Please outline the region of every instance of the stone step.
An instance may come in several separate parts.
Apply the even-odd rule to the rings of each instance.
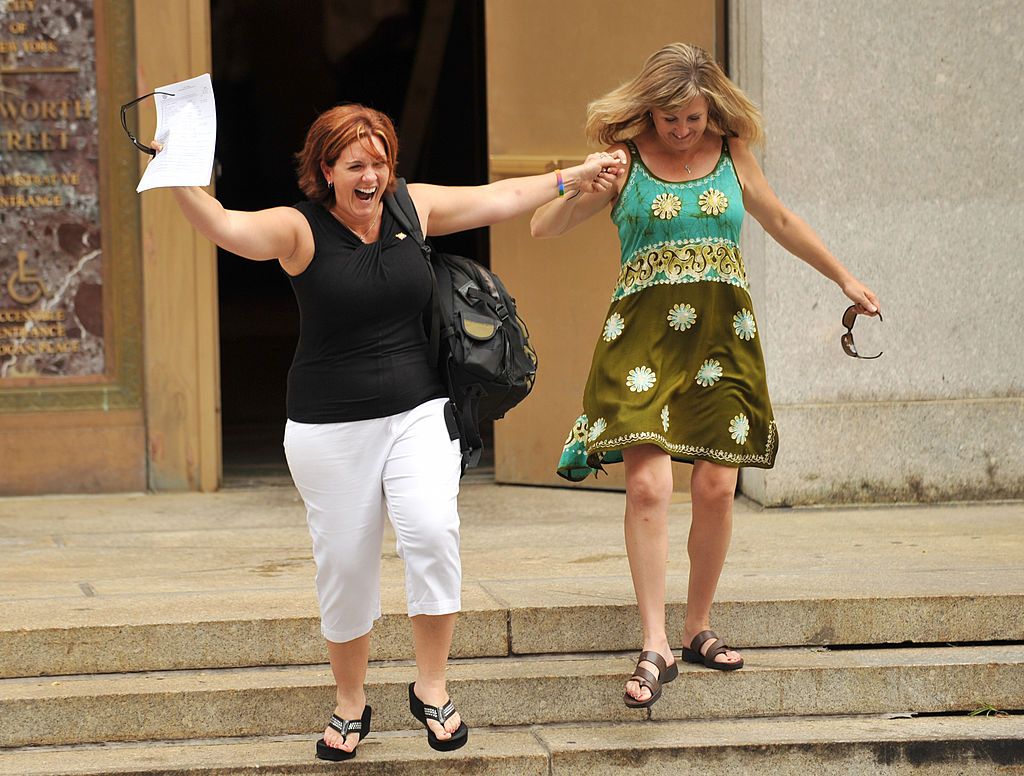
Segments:
[[[236,595],[230,602],[198,600],[180,611],[173,606],[143,610],[128,604],[92,609],[87,605],[45,612],[11,607],[0,631],[0,678],[279,665],[317,664],[327,660],[316,614],[296,611],[293,594]],[[790,646],[1013,641],[1024,641],[1024,595],[948,595],[892,597],[766,598],[759,600],[723,600],[715,604],[715,627],[734,645],[751,648]],[[629,596],[628,581],[618,580],[612,585],[611,600],[593,604],[593,588],[608,589],[606,580],[573,580],[557,583],[547,579],[504,586],[495,596],[515,603],[503,607],[482,593],[467,592],[468,604],[458,621],[452,652],[454,658],[495,657],[517,655],[628,651],[638,648],[640,636],[635,604],[617,602]],[[375,626],[371,657],[374,661],[412,659],[411,633],[405,613],[389,612]],[[669,632],[681,633],[686,603],[677,600],[667,605]]]
[[[744,670],[727,673],[681,664],[680,676],[650,713],[624,708],[621,685],[634,666],[635,654],[565,656],[559,659],[515,658],[452,661],[448,686],[465,719],[475,726],[510,726],[530,724],[636,720],[650,715],[659,720],[704,719],[710,717],[784,716],[968,711],[987,705],[1010,710],[1024,709],[1024,645],[837,650],[803,648],[746,650]],[[305,733],[322,728],[333,705],[333,681],[327,666],[301,666],[0,680],[0,746],[54,745],[110,741],[160,740]],[[411,664],[372,665],[366,680],[376,730],[405,730],[415,725],[407,709],[406,685],[415,675]]]
[[[826,771],[830,776],[898,776],[909,771],[922,776],[950,776],[970,773],[1024,775],[1024,716],[903,718],[863,717],[786,718],[534,726],[527,729],[474,729],[465,748],[450,754],[432,753],[420,733],[374,733],[360,746],[356,760],[333,767],[312,759],[314,735],[265,738],[66,747],[37,747],[5,751],[0,760],[0,776],[50,776],[55,773],[71,776],[112,776],[116,774],[160,774],[164,776],[251,776],[265,773],[320,774],[329,766],[368,776],[400,776],[433,772],[496,776],[615,776],[632,770],[650,776],[698,776],[707,773],[730,774],[770,773],[774,776],[799,776]]]

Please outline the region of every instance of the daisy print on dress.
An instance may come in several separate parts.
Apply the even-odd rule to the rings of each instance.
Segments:
[[[696,310],[690,305],[685,303],[681,303],[673,306],[669,312],[667,319],[671,328],[677,331],[685,331],[693,326],[696,320],[697,316]]]
[[[598,418],[591,426],[588,439],[592,441],[596,440],[607,428],[607,421],[603,418]]]
[[[655,372],[644,364],[629,371],[626,381],[626,384],[630,391],[637,392],[645,392],[653,387],[657,379]]]
[[[654,200],[651,206],[653,212],[659,219],[668,220],[677,216],[682,208],[682,203],[680,199],[677,195],[668,193],[660,193]]]
[[[607,320],[604,327],[603,338],[606,342],[610,342],[617,338],[624,330],[624,318],[618,313],[613,313]]]
[[[661,419],[663,430],[667,434],[669,427],[669,408],[666,404],[661,411]]]
[[[735,314],[733,318],[733,326],[736,336],[743,340],[748,341],[754,338],[756,331],[756,324],[752,312],[744,308]]]
[[[731,419],[729,427],[730,435],[736,443],[741,445],[745,443],[749,430],[749,419],[742,413]]]
[[[704,361],[697,373],[695,380],[698,384],[704,387],[709,387],[715,384],[722,376],[723,370],[719,361],[714,359],[709,359]]]
[[[724,193],[716,189],[711,188],[703,192],[698,199],[698,203],[702,212],[707,215],[717,216],[725,212],[729,204],[728,199]]]

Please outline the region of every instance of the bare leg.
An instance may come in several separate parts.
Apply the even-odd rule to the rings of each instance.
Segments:
[[[643,445],[623,450],[626,480],[625,544],[642,625],[643,649],[658,652],[671,666],[674,662],[665,627],[665,595],[668,548],[668,509],[673,487],[670,457],[655,445]],[[650,690],[630,680],[626,685],[626,692],[642,703],[651,697]],[[657,676],[657,667],[645,661],[642,665]]]
[[[369,654],[370,632],[362,636],[347,642],[341,643],[326,641],[332,672],[337,686],[335,715],[346,720],[357,720],[361,717],[366,701],[364,687]],[[327,726],[324,733],[324,740],[327,745],[347,751],[353,751],[359,740],[359,734],[355,732],[349,734],[343,742],[340,733]]]
[[[456,613],[445,615],[418,615],[411,618],[416,655],[417,675],[414,691],[417,697],[426,704],[441,707],[448,699],[446,688],[446,670],[456,618]],[[448,740],[461,724],[461,716],[457,712],[442,726],[437,722],[428,718],[427,723],[439,740]]]
[[[692,519],[688,542],[690,565],[686,615],[683,638],[683,644],[688,647],[695,635],[710,628],[710,611],[731,539],[732,527],[732,514],[738,469],[704,461],[694,463],[691,480]],[[733,663],[741,660],[738,652],[730,651],[715,657],[716,662]],[[713,646],[709,641],[701,651],[705,652]]]

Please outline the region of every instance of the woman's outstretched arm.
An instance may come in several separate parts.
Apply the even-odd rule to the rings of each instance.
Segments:
[[[450,187],[421,184],[411,184],[409,188],[426,235],[440,235],[497,223],[534,210],[541,205],[558,197],[558,185],[556,173],[552,172],[539,175],[505,179],[487,185],[471,187]],[[601,188],[623,172],[620,160],[592,153],[583,163],[561,171],[564,195],[559,199],[571,198],[578,192],[592,192]]]
[[[587,220],[615,200],[621,187],[616,179],[601,178],[595,190],[570,198],[559,198],[548,203],[537,209],[531,221],[531,235],[536,238],[557,237]],[[624,145],[615,145],[603,152],[604,158],[613,157],[624,174],[628,169],[628,157]]]
[[[247,259],[260,261],[278,259],[287,272],[295,275],[308,265],[314,250],[312,234],[303,216],[293,208],[279,207],[250,212],[225,209],[222,204],[201,187],[172,187],[172,192],[182,213],[194,228],[218,246]],[[154,141],[152,146],[159,152],[163,147]]]
[[[804,220],[783,205],[768,183],[760,167],[745,142],[737,138],[729,139],[729,147],[743,190],[743,203],[745,208],[762,226],[769,235],[785,249],[805,262],[838,285],[846,296],[868,314],[875,314],[880,311],[880,304],[876,295],[853,275],[828,249],[822,240]]]
[[[308,248],[308,258],[312,257],[312,236],[303,216],[295,208],[277,207],[253,212],[229,210],[201,187],[175,187],[172,192],[184,216],[198,231],[217,245],[242,257],[259,261],[279,259],[283,266],[294,262],[303,252],[303,247]],[[309,236],[305,241],[303,231]]]

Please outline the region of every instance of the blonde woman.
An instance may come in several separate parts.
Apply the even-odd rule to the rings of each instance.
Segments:
[[[759,333],[737,240],[747,210],[779,244],[834,282],[863,314],[877,315],[880,301],[834,257],[811,228],[777,199],[749,148],[763,139],[759,111],[701,48],[676,42],[652,54],[637,77],[588,106],[587,140],[607,147],[608,161],[625,153],[630,162],[628,175],[603,180],[596,190],[541,206],[532,218],[532,233],[538,237],[556,237],[610,206],[621,244],[621,270],[593,360],[580,417],[568,439],[559,464],[559,475],[578,482],[603,464],[624,462],[626,479],[625,542],[642,623],[643,650],[633,676],[625,684],[624,703],[634,708],[651,706],[678,673],[664,621],[668,506],[673,489],[671,460],[691,462],[692,521],[688,541],[690,568],[682,659],[725,672],[743,667],[742,656],[710,629],[711,607],[731,537],[733,502],[739,466],[773,467],[779,441],[767,388]]]

